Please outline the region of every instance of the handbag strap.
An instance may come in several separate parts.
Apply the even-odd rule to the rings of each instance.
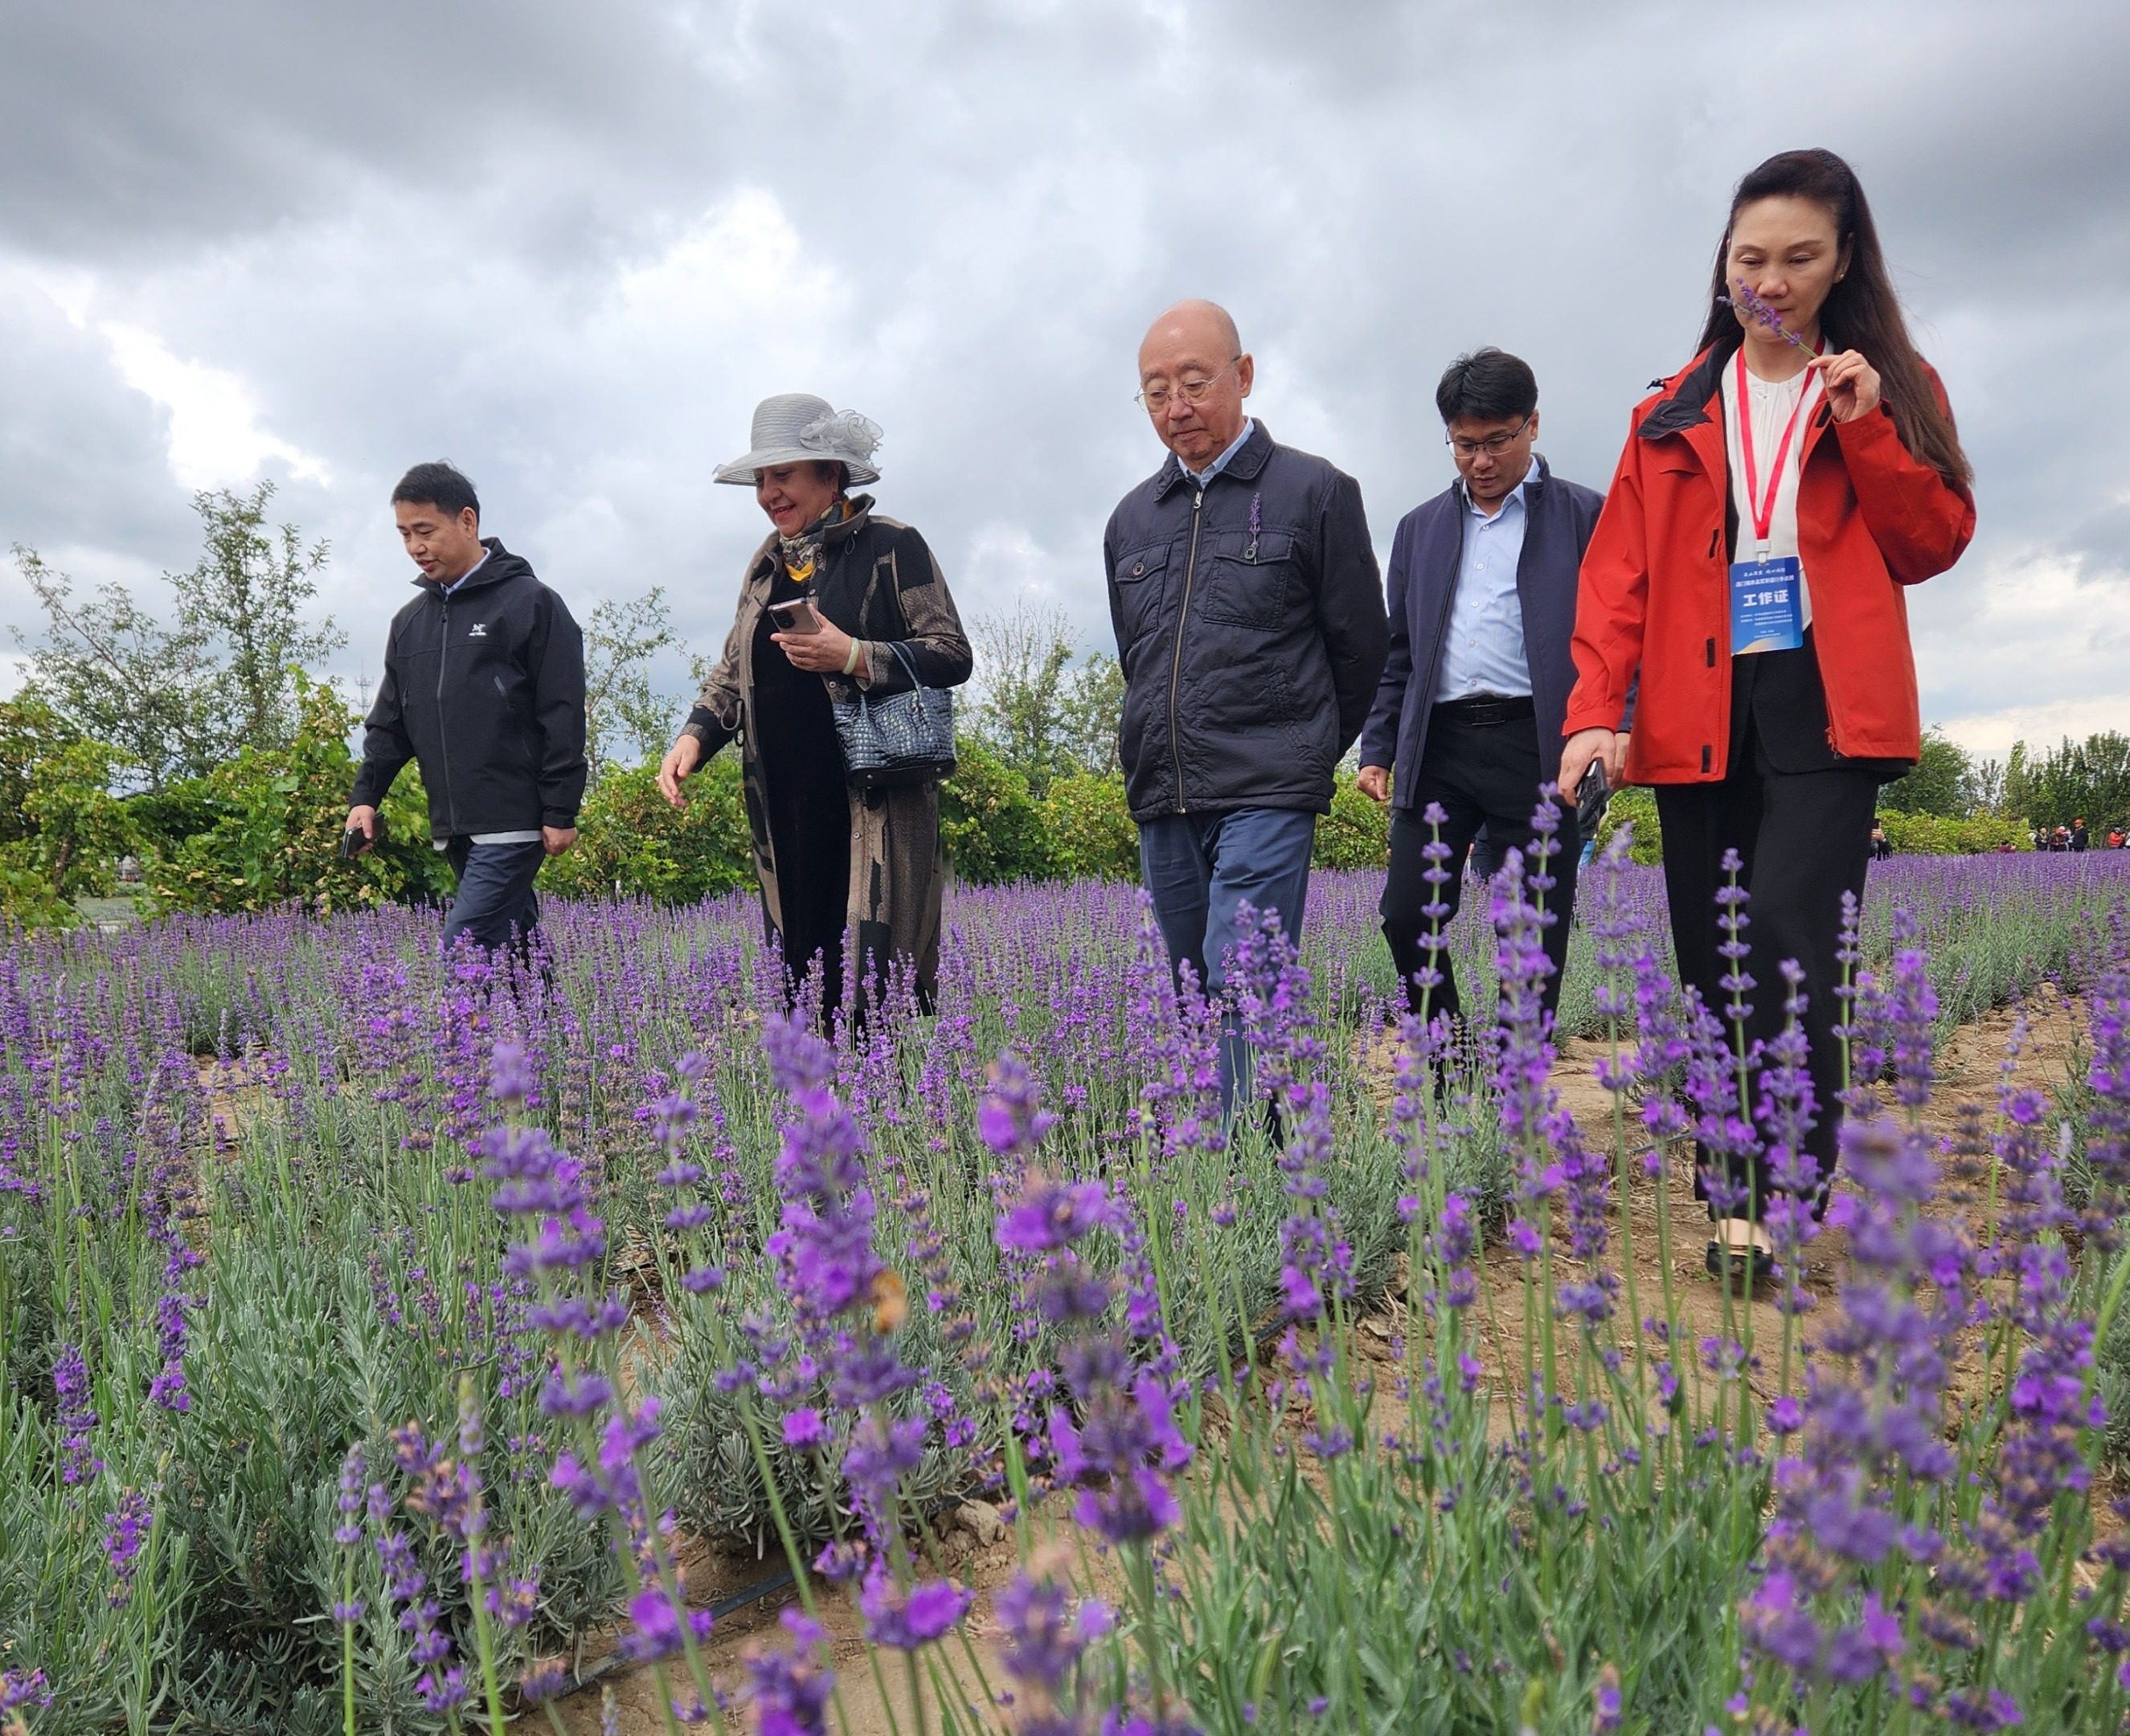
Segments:
[[[891,641],[887,642],[891,651],[902,665],[909,678],[913,690],[922,690],[924,684],[919,679],[912,661],[900,641]]]

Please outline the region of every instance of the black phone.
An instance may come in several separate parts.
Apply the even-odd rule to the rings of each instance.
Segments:
[[[1593,759],[1578,783],[1575,794],[1577,818],[1582,837],[1588,841],[1601,821],[1609,800],[1610,791],[1601,761]]]
[[[358,856],[368,845],[370,841],[368,836],[360,826],[349,826],[344,830],[340,847],[340,855],[344,859],[351,859]]]

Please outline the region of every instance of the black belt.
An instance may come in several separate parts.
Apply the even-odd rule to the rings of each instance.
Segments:
[[[1535,703],[1531,696],[1507,697],[1495,695],[1482,695],[1439,703],[1431,708],[1435,720],[1471,727],[1487,727],[1535,719]]]

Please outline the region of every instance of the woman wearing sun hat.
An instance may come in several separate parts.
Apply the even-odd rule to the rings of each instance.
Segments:
[[[860,968],[851,1004],[860,1018],[895,958],[909,961],[920,1005],[931,1005],[939,939],[942,870],[937,785],[872,791],[849,787],[829,703],[833,688],[886,695],[911,686],[958,686],[971,674],[972,652],[938,565],[916,529],[875,513],[871,497],[848,489],[876,481],[877,426],[807,393],[767,398],[755,409],[750,451],[714,472],[717,482],[751,486],[774,528],[748,562],[728,642],[658,774],[668,802],[681,806],[681,782],[736,736],[742,744],[745,796],[767,926],[780,946],[794,998],[810,971],[819,971],[824,1022],[845,999],[845,932]]]

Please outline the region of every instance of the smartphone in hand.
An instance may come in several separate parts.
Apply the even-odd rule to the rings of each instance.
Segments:
[[[1581,780],[1575,793],[1577,818],[1582,836],[1588,841],[1601,821],[1607,805],[1610,792],[1601,761],[1593,759]]]
[[[340,854],[342,859],[352,859],[359,856],[368,847],[370,842],[370,837],[358,826],[349,826],[344,830],[340,847]]]
[[[799,635],[811,635],[820,631],[821,621],[807,597],[771,603],[769,608],[780,631]]]

